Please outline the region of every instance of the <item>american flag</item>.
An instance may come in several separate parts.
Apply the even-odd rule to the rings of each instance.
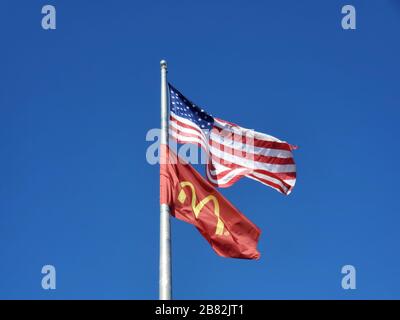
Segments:
[[[170,137],[179,143],[187,143],[196,144],[205,150],[208,156],[206,168],[206,174],[210,183],[218,187],[229,187],[244,176],[253,179],[273,188],[284,194],[289,194],[296,183],[296,168],[292,152],[295,147],[272,136],[241,127],[233,123],[219,119],[214,117],[182,95],[176,88],[169,84],[170,110],[170,120],[169,131]]]

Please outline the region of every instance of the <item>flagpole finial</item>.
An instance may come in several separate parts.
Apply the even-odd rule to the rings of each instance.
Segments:
[[[166,60],[161,60],[160,63],[161,68],[163,68],[167,69],[167,64]]]

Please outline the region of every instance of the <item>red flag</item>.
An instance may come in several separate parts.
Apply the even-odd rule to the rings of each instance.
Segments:
[[[170,206],[172,216],[194,225],[207,240],[218,255],[226,257],[249,259],[258,259],[260,255],[257,249],[258,239],[261,233],[258,227],[249,220],[224,197],[189,164],[186,163],[170,150],[166,146],[162,146],[161,154],[162,156],[160,170],[161,182],[160,186],[161,204],[166,204]]]

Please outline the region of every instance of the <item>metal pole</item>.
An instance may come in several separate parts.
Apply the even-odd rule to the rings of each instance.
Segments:
[[[160,300],[171,300],[171,247],[170,224],[170,210],[167,204],[160,204],[160,249],[159,272],[159,296]],[[168,146],[168,121],[169,116],[168,112],[167,77],[167,63],[164,59],[160,61],[161,71],[161,130],[160,143]],[[160,159],[162,158],[166,159],[166,157],[161,157],[160,153]],[[160,148],[160,150],[165,150],[164,148]]]

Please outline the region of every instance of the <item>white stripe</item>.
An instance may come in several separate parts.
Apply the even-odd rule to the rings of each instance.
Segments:
[[[280,189],[265,183],[266,182],[264,182],[260,180],[255,177],[251,176],[246,176],[249,178],[256,181],[261,183],[276,190],[281,193],[283,192]],[[289,191],[288,193],[287,188],[283,187],[283,188],[288,195],[291,192]]]
[[[196,138],[192,137],[188,137],[177,134],[175,131],[171,130],[169,130],[169,134],[176,139],[183,141],[185,143],[192,143],[196,144],[197,143],[201,144],[204,149],[207,150],[207,145],[205,144],[203,140]]]
[[[237,168],[233,169],[222,166],[216,163],[215,164],[213,163],[214,166],[216,170],[212,170],[208,168],[208,170],[213,177],[216,177],[216,175],[223,173],[227,172],[225,171],[230,171],[230,176],[233,172],[235,176],[237,175],[239,176],[246,175],[244,174],[250,170],[246,168]],[[220,179],[225,179],[226,176],[223,178]]]
[[[213,183],[217,185],[224,185],[228,183],[234,178],[237,176],[236,174],[232,173],[233,172],[227,174],[224,178],[217,179],[213,178],[216,176],[212,176],[209,171],[208,169],[207,171],[207,176],[209,180]]]
[[[197,131],[193,129],[186,128],[181,126],[175,121],[170,121],[170,126],[180,131],[185,133],[190,134],[196,135],[199,139],[203,139],[205,142],[207,141],[205,135],[203,134],[201,134]]]
[[[229,170],[233,170],[232,169],[221,164],[217,162],[213,163],[215,162],[212,163],[215,169],[216,170],[210,170],[210,171],[213,175],[224,172]]]
[[[258,172],[254,172],[250,175],[246,175],[247,177],[256,179],[257,180],[261,182],[263,182],[257,179],[258,178],[263,179],[271,182],[272,183],[276,184],[282,187],[283,190],[287,191],[288,189],[280,180],[276,179]]]
[[[242,176],[239,174],[240,175],[230,173],[225,176],[224,177],[219,179],[215,179],[214,176],[213,177],[207,169],[207,176],[208,178],[212,183],[221,187],[223,187],[231,182],[231,180],[237,176]],[[273,181],[276,180],[270,177],[266,176],[265,175],[266,180],[270,181],[278,185],[289,195],[290,191],[288,193],[288,188],[280,181],[279,180]],[[245,175],[245,177],[252,179],[270,187],[282,193],[280,189],[270,185],[258,179],[257,177],[249,175]]]
[[[293,179],[282,179],[283,181],[292,187],[294,187],[296,182],[296,178],[291,178]]]
[[[258,178],[266,180],[276,184],[282,187],[285,191],[288,189],[280,180],[261,173],[256,171],[252,171],[254,172],[250,173],[244,175],[247,177],[255,176],[251,178]],[[243,169],[233,169],[231,173],[228,174],[223,177],[218,179],[219,184],[225,184],[227,183],[236,176],[238,175],[242,175],[241,170],[243,173]],[[230,169],[220,165],[214,165],[214,166],[216,170],[212,170],[208,169],[209,172],[214,181],[218,181],[215,178],[217,174],[223,173],[227,170],[225,169]],[[294,182],[293,185],[294,187]]]
[[[223,187],[230,183],[232,179],[236,177],[236,175],[232,176],[228,175],[225,177],[220,179],[216,179],[212,176],[210,174],[207,169],[207,176],[210,181],[214,184],[220,186],[218,187]],[[281,193],[283,192],[280,189],[270,185],[258,179],[257,177],[249,175],[245,175],[245,177],[252,179],[272,188],[276,190]],[[277,181],[276,185],[277,184],[284,190],[287,195],[291,192],[287,187],[283,185],[281,181]]]
[[[177,115],[171,111],[170,115],[176,120],[181,122],[189,126],[193,127],[197,129],[201,132],[204,133],[205,130],[202,129],[197,125],[193,122],[185,118],[183,118]]]
[[[229,132],[232,132],[236,134],[243,135],[248,135],[255,138],[266,141],[278,142],[287,143],[284,141],[282,141],[275,137],[250,129],[245,128],[238,126],[233,126],[230,124],[220,119],[214,118],[214,125]]]
[[[223,145],[234,149],[240,151],[244,151],[247,153],[253,153],[258,155],[262,155],[274,157],[287,158],[292,158],[293,156],[292,152],[286,150],[265,148],[261,147],[256,147],[250,143],[255,141],[249,138],[248,144],[240,143],[242,142],[232,140],[232,138],[228,136],[223,136],[212,131],[211,130],[210,138],[211,140]]]
[[[217,148],[210,146],[210,152],[214,155],[223,160],[251,169],[259,169],[269,171],[272,173],[276,172],[279,173],[296,172],[296,166],[292,164],[270,164],[258,161],[254,161],[228,153],[224,152]]]

